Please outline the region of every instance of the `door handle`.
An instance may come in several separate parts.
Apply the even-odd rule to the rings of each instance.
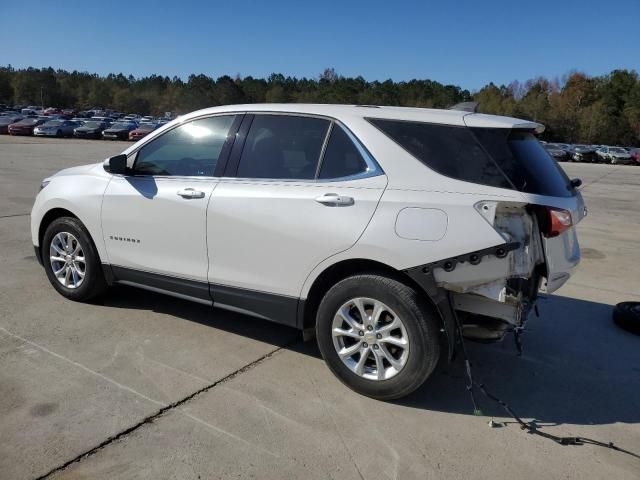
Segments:
[[[352,197],[339,195],[334,193],[327,193],[315,199],[317,202],[327,206],[349,206],[354,204],[354,200]]]
[[[203,191],[199,191],[189,187],[178,191],[177,194],[182,197],[186,199],[195,199],[204,198],[205,194]]]

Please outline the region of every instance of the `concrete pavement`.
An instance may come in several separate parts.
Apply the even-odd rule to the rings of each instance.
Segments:
[[[101,160],[126,148],[125,142],[0,138],[0,303],[0,479],[35,478],[219,478],[579,478],[637,479],[640,474],[640,458],[594,446],[563,446],[523,432],[498,408],[479,396],[485,417],[473,416],[460,361],[441,371],[412,396],[399,402],[385,403],[358,396],[340,384],[325,367],[313,343],[303,344],[297,331],[236,314],[130,288],[114,288],[100,304],[78,304],[65,300],[52,289],[34,257],[30,241],[28,212],[41,179],[60,168]],[[477,377],[526,420],[534,420],[544,431],[558,435],[578,435],[610,442],[640,455],[640,338],[616,328],[610,320],[611,305],[624,300],[640,300],[637,239],[640,223],[640,167],[564,164],[571,176],[581,176],[590,216],[578,227],[584,258],[577,275],[559,292],[540,302],[541,319],[533,318],[525,335],[525,354],[517,358],[511,339],[490,346],[469,344]],[[486,423],[492,418],[502,426],[491,429]]]

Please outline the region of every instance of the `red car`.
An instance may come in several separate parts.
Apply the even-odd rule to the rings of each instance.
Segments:
[[[47,116],[52,115],[57,115],[61,113],[61,112],[58,108],[50,107],[46,109],[45,109],[43,113],[43,114]]]
[[[634,148],[629,151],[631,157],[636,163],[640,164],[640,148]]]
[[[8,126],[19,121],[23,119],[23,117],[21,116],[3,116],[1,117],[0,118],[0,134],[8,134]]]
[[[20,121],[9,125],[8,128],[8,133],[11,135],[33,135],[34,128],[46,122],[48,119],[32,118],[26,118]]]
[[[134,141],[139,140],[147,135],[157,128],[158,128],[158,124],[146,123],[141,123],[137,128],[129,132],[129,140]]]

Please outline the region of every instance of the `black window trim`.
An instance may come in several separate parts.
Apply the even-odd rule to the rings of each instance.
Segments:
[[[127,176],[160,178],[165,179],[205,179],[222,178],[222,173],[224,172],[238,132],[245,116],[245,112],[218,112],[211,114],[205,114],[191,118],[181,122],[177,123],[159,134],[152,137],[132,151],[127,154],[127,164],[132,158],[130,170]],[[180,175],[162,175],[140,174],[135,174],[135,166],[137,162],[139,151],[147,145],[175,129],[192,122],[196,121],[221,116],[236,116],[230,128],[216,165],[213,176],[205,175],[190,176]]]
[[[307,183],[311,184],[320,183],[342,182],[384,175],[383,171],[379,164],[358,138],[352,133],[350,129],[337,119],[324,115],[300,112],[278,111],[246,111],[246,116],[251,118],[238,130],[237,135],[242,138],[235,144],[222,179],[229,179],[255,182],[272,182]],[[268,178],[244,177],[237,176],[240,160],[248,132],[256,115],[267,115],[290,116],[313,118],[326,120],[330,123],[324,138],[315,174],[314,179]],[[331,133],[335,125],[343,129],[363,158],[367,166],[367,170],[358,174],[342,177],[326,179],[319,179],[318,177]]]

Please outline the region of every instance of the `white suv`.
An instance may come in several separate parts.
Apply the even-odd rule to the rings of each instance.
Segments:
[[[451,359],[459,332],[480,340],[500,340],[506,332],[521,329],[541,288],[551,293],[567,281],[580,256],[574,227],[587,213],[575,181],[570,181],[533,135],[543,126],[527,121],[453,110],[335,105],[264,105],[214,107],[180,117],[103,163],[67,169],[43,181],[31,215],[32,242],[53,287],[67,298],[83,301],[99,295],[112,283],[126,284],[248,314],[301,329],[307,338],[314,332],[327,365],[346,384],[360,393],[382,399],[398,398],[418,388],[433,371],[441,355]]]

